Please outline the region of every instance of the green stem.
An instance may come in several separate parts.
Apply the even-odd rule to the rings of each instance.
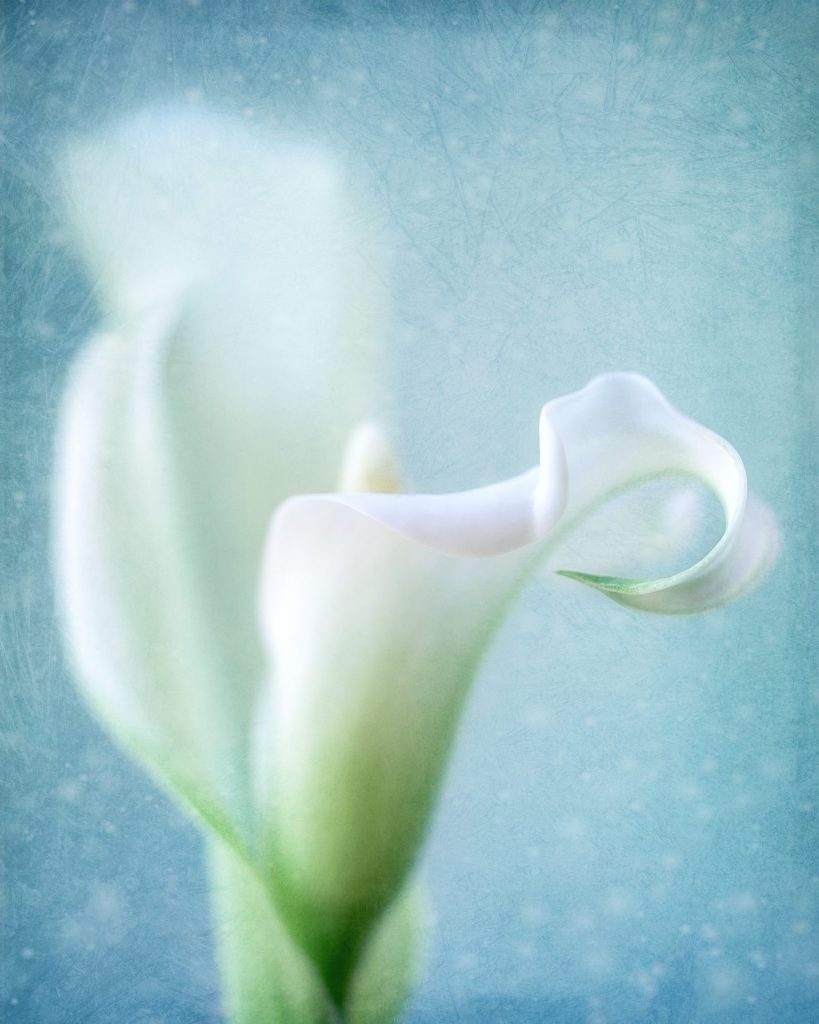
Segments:
[[[423,929],[424,901],[417,884],[400,893],[387,910],[358,954],[354,967],[346,971],[342,1012],[334,1003],[316,967],[290,935],[256,870],[225,840],[213,835],[207,837],[211,881],[212,905],[227,1018],[232,1024],[396,1024],[412,987],[417,967],[416,955],[419,934]]]
[[[226,1013],[231,1024],[343,1024],[317,973],[280,920],[267,892],[253,869],[232,849],[217,837],[209,837],[209,844],[213,914],[217,936],[217,955],[221,967]]]

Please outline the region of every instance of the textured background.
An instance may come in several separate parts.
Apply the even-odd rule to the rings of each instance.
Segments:
[[[89,288],[62,243],[52,164],[63,141],[155,101],[216,108],[289,134],[321,139],[342,156],[378,228],[393,305],[389,414],[415,485],[445,489],[487,482],[533,461],[538,407],[604,369],[629,368],[651,375],[679,407],[729,438],[744,456],[753,488],[774,504],[785,544],[775,576],[743,603],[695,619],[648,619],[542,575],[513,612],[478,679],[424,861],[437,915],[410,1024],[492,1021],[603,1024],[746,1021],[797,1024],[819,1017],[817,802],[816,543],[816,150],[817,19],[814,3],[290,4],[222,2],[6,3],[3,7],[2,222],[4,290],[2,370],[2,594],[0,610],[3,901],[0,999],[3,1019],[30,1024],[197,1024],[219,1019],[198,836],[179,813],[111,744],[88,716],[66,677],[49,589],[47,507],[55,409],[68,363],[96,319]]]

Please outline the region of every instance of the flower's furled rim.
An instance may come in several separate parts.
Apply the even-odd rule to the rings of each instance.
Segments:
[[[724,511],[724,532],[712,549],[695,564],[670,576],[653,579],[634,579],[561,569],[559,574],[593,587],[625,605],[657,613],[687,613],[721,604],[749,590],[765,573],[776,556],[776,527],[769,509],[748,493],[745,469],[737,452],[727,441],[675,409],[649,379],[634,373],[612,373],[595,378],[585,388],[545,404],[540,417],[540,466],[493,485],[446,495],[336,494],[292,497],[277,512],[269,544],[269,559],[276,563],[297,520],[323,518],[323,528],[333,532],[344,509],[353,511],[417,543],[457,558],[492,558],[563,533],[575,519],[621,489],[655,477],[672,473],[696,478],[714,491]],[[264,580],[276,579],[273,571]]]

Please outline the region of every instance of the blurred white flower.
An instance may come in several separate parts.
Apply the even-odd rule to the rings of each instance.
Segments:
[[[650,581],[564,571],[629,607],[656,612],[691,612],[723,603],[751,587],[768,568],[776,547],[776,528],[767,508],[747,494],[743,463],[728,443],[673,409],[649,381],[634,374],[611,374],[544,406],[539,424],[540,462],[534,469],[490,487],[449,495],[405,495],[383,428],[367,418],[378,404],[373,342],[381,334],[379,300],[360,232],[329,159],[305,147],[269,147],[228,123],[205,117],[153,114],[72,153],[67,187],[79,239],[99,286],[110,325],[82,354],[68,386],[58,444],[55,516],[58,593],[78,681],[103,720],[206,823],[214,837],[217,908],[223,919],[225,977],[236,1020],[392,1020],[411,977],[414,894],[402,894],[431,813],[463,703],[479,659],[515,593],[547,547],[551,551],[584,514],[624,488],[670,472],[698,478],[715,492],[725,513],[724,535],[710,553],[685,571]]]

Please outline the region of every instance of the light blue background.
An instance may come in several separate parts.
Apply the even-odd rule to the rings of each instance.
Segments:
[[[9,1022],[186,1024],[217,1020],[218,998],[197,835],[180,814],[112,745],[87,715],[65,674],[49,590],[47,508],[54,416],[67,365],[96,319],[88,287],[63,244],[50,162],[64,140],[155,101],[215,108],[282,132],[322,140],[342,156],[379,231],[393,306],[389,416],[415,486],[447,489],[484,483],[532,463],[539,405],[606,369],[635,369],[650,375],[682,409],[730,439],[744,456],[753,489],[772,502],[785,542],[776,572],[761,589],[738,605],[691,619],[650,619],[542,574],[517,606],[480,673],[424,860],[436,918],[409,1023],[493,1021],[604,1024],[749,1021],[800,1024],[819,1017],[816,605],[816,145],[817,19],[813,3],[333,4],[126,3],[7,5],[2,212],[6,302],[2,362],[2,581],[3,934],[0,1003]]]

